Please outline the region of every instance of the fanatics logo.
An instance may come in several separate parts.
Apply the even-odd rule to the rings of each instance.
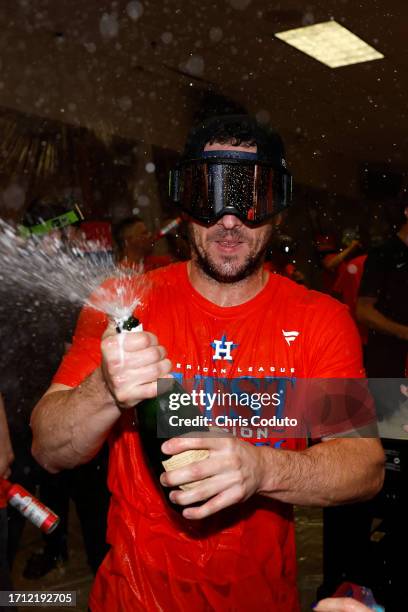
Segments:
[[[215,353],[213,356],[213,360],[222,360],[233,361],[231,354],[231,350],[232,350],[238,347],[238,344],[235,344],[231,341],[226,341],[226,335],[224,334],[220,340],[215,340],[211,343],[211,347],[215,349]]]
[[[294,342],[297,337],[298,337],[300,332],[296,331],[286,331],[282,330],[283,335],[288,345],[290,346],[292,342]]]

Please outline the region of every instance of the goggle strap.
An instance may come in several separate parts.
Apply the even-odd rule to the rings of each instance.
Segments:
[[[179,169],[173,169],[175,170],[170,170],[169,175],[169,180],[168,191],[170,199],[174,202],[180,202],[180,181],[181,173]]]

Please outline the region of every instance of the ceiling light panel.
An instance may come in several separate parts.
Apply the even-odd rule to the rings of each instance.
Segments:
[[[357,36],[345,28],[335,21],[332,20],[325,22],[274,34],[276,37],[322,63],[332,68],[336,68],[353,64],[384,58],[384,56]]]

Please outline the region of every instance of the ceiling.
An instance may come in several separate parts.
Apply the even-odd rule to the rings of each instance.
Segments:
[[[307,4],[298,0],[279,2],[256,0],[146,0],[142,2],[91,0],[17,0],[0,3],[0,106],[91,128],[108,137],[112,133],[179,150],[204,92],[208,90],[233,100],[280,130],[287,145],[289,162],[298,181],[317,188],[355,196],[358,192],[358,166],[367,160],[387,162],[404,169],[408,153],[407,93],[408,89],[408,7],[404,0],[321,0]],[[332,19],[348,28],[384,54],[386,59],[332,70],[274,38],[274,32]]]

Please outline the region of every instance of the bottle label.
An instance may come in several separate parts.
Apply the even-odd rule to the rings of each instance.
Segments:
[[[178,454],[172,456],[167,460],[163,461],[162,464],[166,471],[169,471],[184,467],[194,462],[200,461],[209,458],[209,451],[204,449],[201,450],[195,450],[185,451]],[[200,480],[202,481],[187,483],[179,486],[180,489],[185,490],[189,490],[202,483],[204,481]]]
[[[23,496],[18,493],[16,493],[9,499],[9,503],[18,510],[28,519],[35,525],[40,528],[49,515],[49,512],[44,508],[38,505],[35,500],[31,497],[27,495]]]
[[[141,324],[140,323],[137,327],[133,328],[130,331],[129,329],[129,333],[131,333],[143,331],[143,325]]]

